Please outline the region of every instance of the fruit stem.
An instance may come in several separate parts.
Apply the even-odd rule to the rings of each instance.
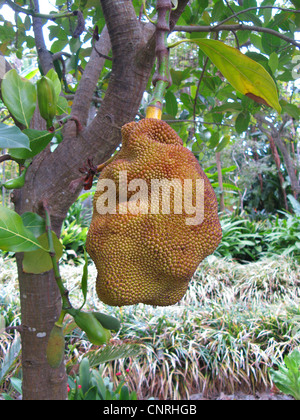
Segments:
[[[46,217],[46,230],[48,238],[49,246],[49,254],[51,258],[55,279],[61,295],[63,311],[69,308],[72,308],[69,298],[69,291],[64,287],[62,279],[60,275],[59,268],[56,258],[56,254],[53,240],[51,224],[51,218],[49,210],[47,205],[44,201],[43,205]]]
[[[55,324],[56,326],[61,328],[63,327],[63,323],[65,316],[67,313],[67,311],[66,310],[62,310],[60,316],[58,320]]]
[[[172,8],[172,4],[171,0],[157,0],[157,8],[158,16],[156,34],[156,45],[157,69],[153,79],[153,83],[155,87],[153,96],[148,106],[146,113],[146,118],[152,118],[161,119],[164,99],[166,91],[172,83],[170,72],[169,58],[168,37],[170,30],[170,17]]]

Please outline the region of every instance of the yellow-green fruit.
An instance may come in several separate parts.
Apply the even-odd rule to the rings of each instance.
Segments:
[[[52,80],[45,76],[43,76],[37,83],[38,102],[39,106],[40,113],[42,118],[46,120],[48,130],[52,126],[54,117],[56,116],[57,110],[57,97],[54,84]]]
[[[107,343],[111,337],[111,332],[104,328],[93,314],[94,313],[89,313],[78,311],[74,311],[74,315],[70,310],[70,312],[74,317],[75,322],[86,334],[88,338],[91,343],[99,346]]]
[[[53,369],[58,368],[61,364],[63,360],[64,356],[65,344],[65,340],[63,332],[63,328],[55,325],[52,330],[49,337],[46,354],[48,363]]]
[[[108,305],[121,306],[142,303],[161,306],[173,305],[182,299],[186,292],[190,281],[200,262],[214,251],[220,242],[222,235],[218,214],[217,199],[211,184],[194,156],[183,144],[176,132],[166,123],[157,119],[146,118],[138,123],[132,122],[122,128],[122,148],[115,159],[102,170],[94,200],[94,213],[87,240],[87,249],[98,269],[97,292],[101,300]],[[157,181],[164,183],[173,182],[175,192],[168,195],[162,190],[156,195],[154,186]],[[103,186],[110,179],[116,187],[116,205],[114,210],[114,200]],[[103,214],[103,203],[110,201],[110,213]],[[142,204],[139,212],[134,210],[133,204]],[[170,200],[170,211],[168,211],[168,196]],[[123,193],[127,188],[127,198]]]

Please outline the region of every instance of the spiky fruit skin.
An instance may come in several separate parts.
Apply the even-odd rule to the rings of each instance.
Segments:
[[[221,227],[219,222],[217,201],[213,188],[194,155],[184,147],[182,141],[174,130],[163,121],[147,118],[138,123],[132,122],[122,128],[122,148],[116,159],[102,171],[99,181],[109,179],[114,181],[119,194],[119,171],[127,171],[127,180],[142,179],[147,182],[149,194],[149,214],[133,214],[129,211],[125,214],[120,214],[126,203],[120,202],[117,196],[116,214],[98,214],[97,201],[104,191],[97,190],[94,199],[94,213],[87,240],[87,250],[94,261],[98,270],[97,291],[99,298],[105,303],[112,306],[123,306],[141,303],[157,306],[168,306],[179,302],[186,293],[189,282],[201,261],[216,250],[222,236]],[[184,213],[174,214],[173,198],[171,201],[171,214],[163,214],[161,201],[158,214],[151,214],[151,179],[185,180],[190,178],[194,183],[198,179],[204,182],[204,221],[198,225],[188,225],[185,221],[192,215]],[[196,188],[192,188],[193,205],[196,205]],[[128,192],[128,201],[137,192]]]

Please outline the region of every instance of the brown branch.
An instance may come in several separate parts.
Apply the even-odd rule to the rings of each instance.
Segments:
[[[295,46],[300,49],[300,43],[291,38],[272,29],[268,28],[261,27],[242,24],[235,24],[237,25],[205,26],[175,26],[174,31],[183,32],[193,33],[197,32],[202,33],[207,33],[225,31],[247,31],[267,33],[271,35],[275,36]]]
[[[42,69],[44,74],[47,74],[50,69],[54,68],[52,56],[48,50],[44,39],[43,30],[43,20],[38,17],[33,17],[33,28],[36,46],[37,51]],[[34,13],[39,13],[40,10],[39,5],[39,0],[33,0],[34,8]]]

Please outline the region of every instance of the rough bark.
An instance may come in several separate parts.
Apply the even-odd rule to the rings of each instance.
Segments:
[[[82,187],[74,191],[69,188],[71,182],[80,176],[78,169],[83,166],[88,158],[92,158],[98,164],[106,160],[121,142],[120,131],[122,125],[134,119],[152,70],[155,57],[154,26],[150,24],[143,24],[138,21],[130,0],[101,0],[111,42],[113,54],[113,68],[107,92],[100,109],[95,119],[78,134],[74,122],[70,122],[65,126],[63,141],[53,153],[48,148],[35,158],[27,173],[25,188],[14,193],[15,210],[20,214],[29,211],[44,215],[42,201],[46,200],[51,216],[53,229],[59,236],[62,223],[70,206],[76,199]],[[17,255],[20,290],[20,296],[23,328],[22,333],[23,395],[24,400],[51,400],[67,398],[65,365],[54,371],[46,362],[45,351],[49,334],[59,314],[61,307],[61,300],[52,271],[41,275],[27,275],[22,270],[22,255]],[[99,56],[93,51],[89,64],[79,87],[72,114],[82,121],[84,127],[87,122],[87,112],[100,72]],[[38,50],[45,73],[51,65],[48,56],[41,45]],[[172,16],[174,25],[188,1],[180,0],[177,11]],[[84,109],[80,113],[80,104],[85,104]],[[40,31],[39,22],[35,30]],[[34,4],[38,8],[38,0]]]

